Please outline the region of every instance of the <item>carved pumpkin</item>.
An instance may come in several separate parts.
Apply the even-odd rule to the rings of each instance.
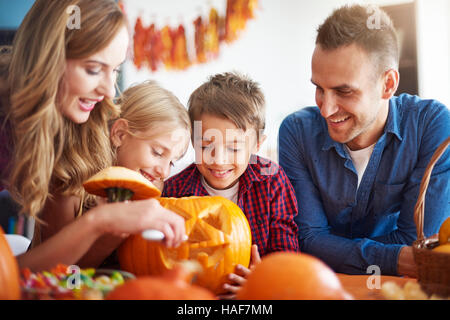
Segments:
[[[222,286],[226,281],[226,276],[234,271],[235,265],[240,264],[248,268],[251,251],[251,234],[248,222],[244,214],[238,206],[231,201],[221,197],[187,197],[185,198],[159,198],[161,205],[185,218],[186,222],[185,229],[189,239],[177,248],[166,248],[162,243],[146,241],[141,235],[131,235],[118,250],[119,262],[122,269],[140,276],[147,275],[161,275],[165,272],[172,269],[176,262],[186,260],[197,260],[203,268],[203,272],[197,275],[195,283],[209,289],[217,294],[222,292]],[[103,170],[86,181],[83,185],[87,192],[104,197],[108,196],[110,202],[114,201],[135,200],[159,196],[160,192],[153,184],[137,172],[123,167],[111,167]]]
[[[257,265],[248,277],[246,282],[238,293],[237,298],[243,300],[334,300],[349,299],[353,298],[342,287],[337,275],[327,265],[317,258],[304,253],[282,252],[276,252],[263,257],[261,262]]]
[[[18,263],[13,254],[6,238],[4,235],[3,229],[0,226],[0,300],[19,300],[21,295],[20,290],[20,279]]]
[[[211,292],[203,288],[189,283],[192,277],[193,271],[191,268],[184,265],[178,264],[171,270],[167,271],[164,275],[159,277],[153,276],[146,276],[127,281],[126,283],[118,287],[105,298],[108,300],[214,300],[215,298]]]
[[[226,281],[226,275],[233,272],[237,263],[247,267],[250,261],[251,247],[251,236],[249,224],[245,216],[239,207],[231,201],[221,197],[206,197],[164,198],[159,199],[162,206],[184,217],[186,221],[185,229],[189,239],[177,248],[167,248],[162,243],[146,241],[139,235],[132,235],[119,247],[118,254],[121,268],[139,276],[146,275],[161,275],[166,271],[172,269],[176,262],[184,260],[197,260],[203,268],[203,272],[198,274],[195,283],[212,291],[216,294],[222,293],[222,286]]]
[[[103,197],[108,197],[108,202],[114,202],[128,200],[140,200],[160,196],[161,194],[160,190],[147,179],[139,173],[133,170],[128,169],[124,167],[115,166],[109,167],[99,172],[83,183],[83,186],[88,193]]]

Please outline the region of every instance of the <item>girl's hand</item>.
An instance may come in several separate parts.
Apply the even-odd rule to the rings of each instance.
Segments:
[[[228,276],[229,283],[225,283],[223,287],[227,292],[227,293],[218,296],[219,299],[228,300],[235,299],[238,292],[245,283],[247,278],[251,273],[255,266],[261,262],[261,259],[259,254],[257,245],[255,243],[251,248],[251,259],[249,268],[245,268],[245,267],[239,264],[235,268],[235,273],[230,273]]]

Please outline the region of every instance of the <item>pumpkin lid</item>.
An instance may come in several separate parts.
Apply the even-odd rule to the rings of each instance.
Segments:
[[[117,166],[113,166],[102,170],[83,183],[83,186],[88,193],[103,197],[107,197],[107,188],[121,188],[131,190],[134,194],[131,200],[140,200],[161,196],[161,191],[147,179],[139,173],[124,167]]]

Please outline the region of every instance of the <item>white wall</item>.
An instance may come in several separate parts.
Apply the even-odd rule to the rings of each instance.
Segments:
[[[446,0],[417,0],[417,19],[418,63],[419,87],[420,95],[425,98],[431,98],[439,100],[450,107],[450,24],[450,1]]]
[[[223,44],[219,58],[206,64],[193,66],[182,72],[159,70],[153,73],[147,69],[138,71],[130,61],[124,67],[125,86],[148,79],[154,79],[177,95],[183,104],[187,104],[190,93],[207,79],[210,75],[220,72],[236,70],[246,74],[261,84],[267,103],[267,140],[261,154],[267,155],[268,150],[276,151],[278,126],[286,115],[300,108],[314,104],[314,88],[310,81],[311,74],[310,63],[317,28],[332,11],[343,4],[356,2],[386,5],[413,1],[380,0],[374,1],[314,0],[260,0],[255,19],[248,22],[247,27],[237,41],[228,45]],[[420,78],[419,89],[421,94],[439,99],[450,107],[450,70],[449,61],[450,32],[448,20],[450,16],[448,0],[418,0],[418,23],[423,29],[419,34],[418,45]],[[176,26],[181,22],[187,27],[188,37],[193,37],[193,28],[189,24],[200,14],[206,17],[211,4],[224,15],[226,0],[137,0],[125,0],[126,11],[133,26],[136,18],[140,13],[146,25],[153,21],[160,27],[167,23]],[[192,161],[192,149],[178,166],[175,171]],[[434,31],[440,40],[429,37]]]

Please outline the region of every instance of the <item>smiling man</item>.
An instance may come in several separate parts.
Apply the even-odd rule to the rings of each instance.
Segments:
[[[319,257],[339,273],[364,274],[370,265],[378,266],[383,274],[416,276],[417,272],[413,257],[411,244],[417,238],[413,214],[419,191],[421,179],[434,151],[450,134],[450,112],[444,105],[434,100],[425,100],[406,94],[395,96],[399,81],[399,51],[396,33],[391,20],[381,9],[352,5],[335,10],[319,28],[312,60],[312,82],[316,88],[316,107],[307,107],[288,116],[282,123],[279,133],[279,160],[294,187],[299,207],[299,215],[295,218],[299,228],[299,243],[302,251]],[[450,213],[450,151],[447,151],[437,163],[432,173],[426,199],[424,235],[429,236],[437,233],[441,224]],[[375,13],[380,23],[374,27],[368,23]]]

